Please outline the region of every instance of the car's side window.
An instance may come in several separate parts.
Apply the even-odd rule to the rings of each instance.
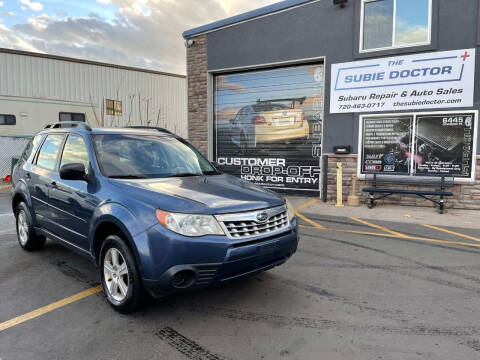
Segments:
[[[39,145],[40,145],[42,138],[43,137],[39,134],[34,137],[27,145],[22,156],[23,160],[29,163],[32,163]]]
[[[86,173],[88,173],[90,165],[90,161],[87,147],[84,140],[82,136],[73,134],[68,136],[63,152],[60,165],[60,168],[66,164],[77,163],[82,163],[85,167]]]
[[[50,170],[54,170],[55,168],[60,146],[61,146],[64,136],[59,134],[51,134],[53,135],[48,135],[43,144],[40,150],[37,160],[37,165],[46,169]]]
[[[242,120],[248,115],[248,107],[243,107],[239,112],[238,116],[237,121]]]

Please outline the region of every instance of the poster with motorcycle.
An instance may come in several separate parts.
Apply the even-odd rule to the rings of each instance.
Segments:
[[[416,119],[415,165],[415,173],[425,175],[453,175],[454,177],[469,178],[472,176],[474,152],[474,137],[476,130],[475,113],[470,113],[466,113],[419,115]]]
[[[362,153],[361,168],[363,173],[373,173],[371,172],[394,174],[403,174],[408,175],[410,171],[413,116],[403,116],[399,117],[377,118],[375,117],[363,119]]]
[[[324,94],[324,69],[322,64],[307,65],[221,75],[215,76],[214,95],[214,145],[215,159],[224,171],[263,186],[275,189],[310,191],[320,191],[320,166]]]

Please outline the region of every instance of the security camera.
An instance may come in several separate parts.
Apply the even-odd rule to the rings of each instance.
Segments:
[[[191,47],[195,44],[195,40],[191,39],[188,39],[186,42],[186,47]]]
[[[344,8],[346,4],[347,2],[348,4],[348,0],[333,0],[333,4],[336,5],[340,5],[341,8]]]

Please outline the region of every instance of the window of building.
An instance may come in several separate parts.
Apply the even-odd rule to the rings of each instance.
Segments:
[[[0,114],[0,125],[16,125],[16,119],[15,115],[6,115]]]
[[[88,173],[90,161],[87,148],[84,139],[79,135],[69,135],[65,145],[60,165],[60,169],[64,165],[74,163],[82,163],[85,167],[86,172]]]
[[[40,150],[37,161],[37,165],[46,169],[51,170],[55,169],[57,159],[60,146],[63,140],[64,135],[48,135],[43,144]]]
[[[360,50],[363,51],[369,51],[400,47],[423,45],[431,44],[431,7],[432,0],[362,0]]]
[[[69,121],[76,121],[85,122],[85,114],[83,113],[76,113],[64,112],[60,112],[59,114],[59,118],[60,122]]]
[[[121,116],[122,114],[122,103],[121,101],[113,100],[108,100],[107,98],[106,103],[106,114],[108,115]]]

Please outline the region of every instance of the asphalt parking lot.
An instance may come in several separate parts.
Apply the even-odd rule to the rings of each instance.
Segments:
[[[301,218],[301,242],[297,253],[284,265],[257,276],[212,289],[178,295],[146,303],[142,309],[133,315],[121,315],[111,309],[98,291],[99,275],[93,265],[83,258],[50,241],[42,251],[31,253],[22,251],[17,243],[13,221],[6,194],[0,194],[0,356],[1,360],[22,359],[340,359],[472,359],[480,357],[480,262],[480,235],[478,230],[463,228],[444,228],[394,222],[384,222],[344,217],[309,214],[307,204],[298,208]]]

